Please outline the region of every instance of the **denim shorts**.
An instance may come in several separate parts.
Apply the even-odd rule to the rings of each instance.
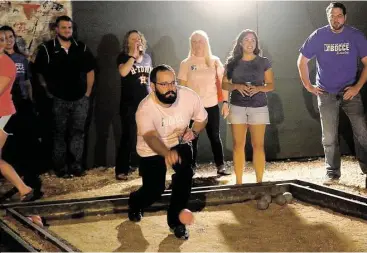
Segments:
[[[9,121],[12,115],[9,115],[5,116],[0,116],[0,131],[2,131],[7,134],[10,134],[8,133],[9,129]]]
[[[269,115],[269,111],[267,106],[259,107],[243,107],[232,105],[230,105],[229,113],[228,118],[228,124],[244,124],[253,125],[270,124]]]

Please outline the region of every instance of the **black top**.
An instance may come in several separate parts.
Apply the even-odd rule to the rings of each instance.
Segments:
[[[149,91],[149,75],[152,69],[152,62],[151,58],[148,54],[144,54],[143,57],[142,62],[140,63],[135,62],[129,73],[124,77],[121,76],[121,83],[122,87],[121,92],[121,101],[120,105],[122,109],[127,106],[131,106],[137,108],[140,102],[148,95]],[[120,53],[117,58],[117,66],[125,63],[129,60],[130,56],[124,53]]]
[[[75,101],[81,98],[85,95],[87,87],[86,78],[86,74],[95,68],[95,59],[87,46],[83,43],[79,41],[71,40],[71,45],[67,52],[62,46],[56,38],[40,45],[35,62],[35,66],[36,72],[40,73],[44,76],[48,90],[52,95],[61,99],[69,101]]]

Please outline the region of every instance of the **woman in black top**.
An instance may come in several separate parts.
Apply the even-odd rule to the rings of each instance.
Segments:
[[[118,70],[121,76],[121,94],[120,111],[122,127],[122,133],[119,151],[117,157],[115,171],[116,179],[121,180],[128,180],[128,173],[135,170],[138,166],[138,156],[136,150],[137,131],[135,119],[135,114],[140,101],[144,99],[149,93],[149,75],[152,68],[152,62],[151,57],[147,54],[145,52],[147,46],[145,38],[143,34],[136,30],[130,30],[125,34],[123,42],[123,48],[117,59]]]

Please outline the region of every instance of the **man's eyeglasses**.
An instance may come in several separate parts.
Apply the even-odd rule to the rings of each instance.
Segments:
[[[168,87],[171,86],[172,87],[177,86],[177,81],[173,81],[169,83],[168,82],[158,83],[159,82],[155,83],[164,87]]]

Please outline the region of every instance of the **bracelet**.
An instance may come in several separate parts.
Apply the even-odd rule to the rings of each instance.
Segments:
[[[198,139],[199,134],[200,133],[198,133],[192,129],[191,130],[193,133],[196,139],[197,137]]]
[[[224,103],[222,104],[227,103],[228,105],[228,101],[225,100],[221,102]]]

